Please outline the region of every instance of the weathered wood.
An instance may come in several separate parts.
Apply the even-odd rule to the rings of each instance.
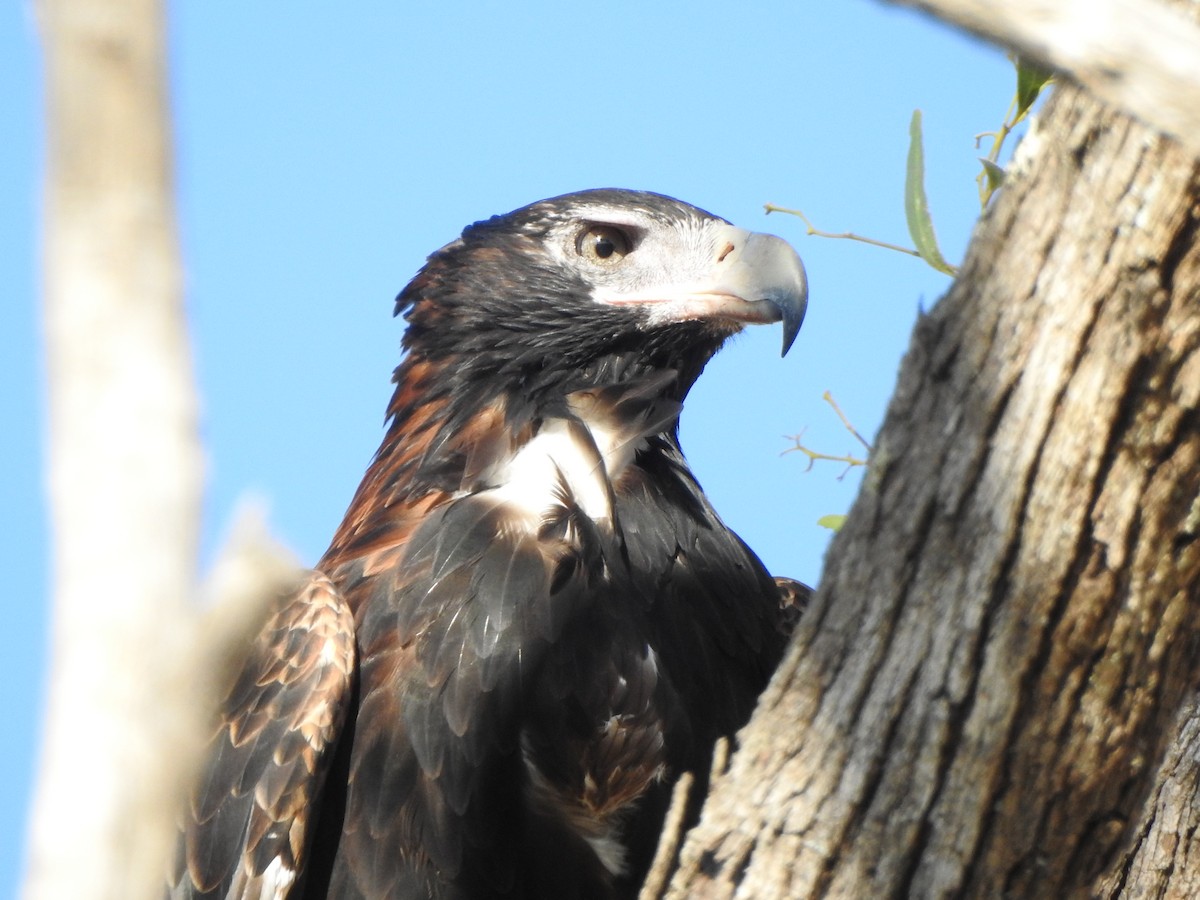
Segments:
[[[1125,854],[1097,884],[1095,895],[1130,900],[1177,898],[1183,900],[1200,896],[1200,769],[1200,713],[1195,697],[1185,706],[1166,757],[1158,768],[1158,782],[1137,817]]]
[[[688,840],[669,897],[1073,896],[1089,894],[1097,877],[1121,862],[1143,804],[1155,794],[1161,761],[1200,677],[1200,654],[1193,627],[1200,611],[1200,294],[1197,166],[1178,146],[1074,90],[1063,90],[1022,149],[1020,170],[985,218],[952,291],[918,324],[861,496],[831,552],[826,577],[798,632],[797,640]]]

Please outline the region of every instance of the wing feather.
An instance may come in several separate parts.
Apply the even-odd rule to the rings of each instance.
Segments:
[[[343,578],[348,594],[369,593],[373,602],[360,606],[361,701],[349,775],[346,823],[330,887],[333,896],[391,896],[403,885],[417,883],[431,896],[457,896],[454,891],[491,896],[499,885],[513,884],[520,870],[532,869],[520,857],[533,851],[523,818],[517,815],[527,780],[520,739],[523,708],[534,676],[565,625],[596,600],[594,580],[603,578],[606,566],[575,564],[569,578],[556,577],[564,557],[597,560],[616,549],[584,545],[597,538],[594,531],[574,533],[574,540],[531,532],[524,514],[512,511],[494,494],[486,490],[453,501],[432,512],[411,537],[396,568],[356,583],[353,577]],[[379,844],[407,850],[387,856],[377,853]],[[579,841],[579,852],[595,856]]]
[[[353,619],[342,595],[327,577],[315,571],[303,587],[280,605],[257,637],[240,673],[223,702],[206,767],[197,782],[182,829],[180,848],[168,895],[176,900],[206,897],[240,900],[248,898],[282,897],[302,869],[324,776],[348,708],[355,653]]]

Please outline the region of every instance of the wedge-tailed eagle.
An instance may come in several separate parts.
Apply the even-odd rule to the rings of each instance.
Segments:
[[[596,189],[550,199],[475,224],[433,255],[396,300],[408,323],[385,437],[325,555],[304,587],[274,609],[222,704],[207,763],[189,799],[167,896],[175,898],[612,898],[634,896],[653,854],[673,781],[690,770],[703,786],[714,743],[744,724],[782,651],[795,585],[780,585],[714,511],[685,461],[677,438],[678,418],[689,388],[725,340],[748,324],[782,322],[785,354],[800,328],[808,295],[802,261],[784,240],[744,230],[665,195]]]

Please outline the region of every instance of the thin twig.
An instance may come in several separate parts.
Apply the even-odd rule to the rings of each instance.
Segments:
[[[914,249],[864,236],[851,232],[832,233],[815,228],[809,219],[800,210],[781,207],[767,202],[764,207],[767,214],[778,212],[797,216],[804,222],[808,235],[834,239],[842,239],[851,240],[907,254],[920,258],[919,252]]]
[[[845,427],[860,443],[866,449],[869,455],[872,448],[869,443],[855,428],[840,408],[834,399],[830,391],[826,390],[821,397],[830,405]]]
[[[980,149],[981,137],[990,136],[992,140],[991,148],[985,157],[988,162],[998,164],[1002,146],[1012,131],[1025,117],[1025,112],[1014,117],[1019,99],[1014,95],[1006,112],[1000,128],[996,131],[983,132],[975,136],[976,149]],[[989,186],[988,175],[986,169],[976,177],[980,199],[981,206],[985,207],[995,191]]]
[[[809,459],[806,471],[811,471],[816,461],[820,460],[844,463],[847,467],[837,478],[841,480],[855,467],[868,465],[868,459],[860,458],[848,453],[840,455],[823,453],[812,449],[803,444],[803,432],[786,437],[793,442],[793,446],[784,450],[782,455],[798,451]],[[869,457],[872,447],[856,429],[834,399],[830,391],[825,391],[822,396],[823,400],[829,404],[844,426],[866,450]]]
[[[794,442],[794,446],[786,449],[783,453],[799,452],[806,456],[809,461],[806,472],[812,469],[816,461],[820,460],[845,463],[847,468],[838,476],[838,480],[842,480],[849,471],[855,467],[867,465],[867,460],[848,454],[843,455],[827,454],[812,450],[800,442],[800,435],[787,437]]]

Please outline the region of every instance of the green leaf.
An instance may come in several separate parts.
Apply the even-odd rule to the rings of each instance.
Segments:
[[[846,515],[836,514],[829,514],[821,517],[817,521],[818,525],[836,532],[840,530],[846,519]]]
[[[1017,86],[1016,97],[1017,107],[1014,121],[1019,121],[1036,101],[1042,89],[1053,76],[1053,71],[1018,55],[1015,60],[1017,75]]]
[[[924,187],[924,160],[920,110],[914,110],[910,126],[910,143],[907,161],[905,192],[905,211],[909,232],[920,257],[935,269],[951,276],[956,275],[956,269],[945,260],[938,247]]]
[[[983,168],[987,182],[988,191],[989,195],[1000,188],[1005,180],[1006,172],[1004,168],[991,160],[980,157],[979,160]]]

